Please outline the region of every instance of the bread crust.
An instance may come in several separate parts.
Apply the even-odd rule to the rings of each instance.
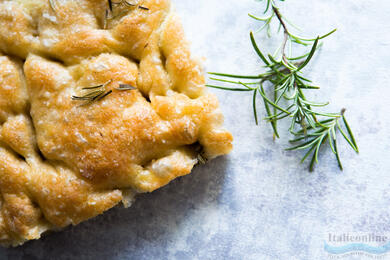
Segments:
[[[74,225],[102,213],[122,201],[128,207],[134,194],[154,191],[180,176],[189,174],[200,156],[211,159],[229,152],[232,148],[232,135],[223,128],[223,119],[216,97],[206,90],[202,67],[190,54],[180,21],[171,8],[169,0],[146,0],[133,7],[119,5],[107,15],[107,0],[53,1],[54,7],[46,0],[20,0],[16,1],[0,1],[0,226],[0,244],[4,246],[17,246],[28,240],[37,239],[47,230],[57,230],[70,224]],[[87,105],[70,97],[83,95],[86,88],[104,84],[110,95]],[[120,84],[131,85],[137,89],[122,91],[117,89]]]

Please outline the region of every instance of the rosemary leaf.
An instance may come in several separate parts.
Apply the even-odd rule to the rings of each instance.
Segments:
[[[117,90],[125,91],[128,90],[134,90],[138,89],[136,88],[135,87],[128,84],[119,84],[119,88],[118,86]]]
[[[258,117],[257,112],[256,101],[257,89],[255,89],[253,95],[253,111],[256,125],[258,125]]]

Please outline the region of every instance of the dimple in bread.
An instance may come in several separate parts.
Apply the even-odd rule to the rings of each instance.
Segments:
[[[165,185],[177,177],[188,174],[201,158],[211,158],[228,153],[232,147],[232,135],[222,127],[223,120],[216,97],[205,89],[205,80],[201,66],[190,54],[179,20],[171,10],[170,0],[147,0],[139,2],[124,1],[118,2],[102,0],[26,0],[0,1],[0,224],[0,244],[16,246],[32,239],[38,239],[46,230],[57,230],[69,225],[74,225],[104,212],[122,201],[125,206],[129,206],[135,194],[149,192]],[[89,97],[103,88],[105,92],[96,99],[84,101],[73,97]],[[119,85],[132,87],[126,90],[118,90]],[[90,93],[85,95],[86,87]]]

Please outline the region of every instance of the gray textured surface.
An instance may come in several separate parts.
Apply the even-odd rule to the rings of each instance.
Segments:
[[[254,126],[249,95],[214,91],[219,96],[226,118],[226,126],[233,132],[235,139],[235,148],[232,154],[195,169],[193,173],[176,181],[154,193],[140,196],[130,209],[115,208],[103,215],[59,233],[53,233],[38,241],[30,242],[21,247],[13,249],[0,249],[0,258],[21,259],[276,259],[324,259],[323,243],[326,232],[379,232],[390,231],[390,168],[389,164],[390,136],[389,113],[390,75],[389,71],[390,51],[390,25],[387,19],[390,1],[337,0],[319,1],[296,0],[287,2],[282,9],[290,19],[303,26],[303,31],[314,34],[324,32],[336,26],[338,32],[326,41],[324,47],[307,71],[322,88],[315,97],[321,100],[330,100],[332,109],[337,110],[345,106],[348,110],[347,115],[357,137],[361,152],[359,156],[352,153],[346,145],[339,146],[346,170],[340,173],[330,150],[320,157],[321,163],[312,174],[308,173],[306,166],[298,164],[301,154],[284,152],[288,135],[273,143],[269,125]],[[257,25],[246,17],[246,12],[263,9],[260,3],[249,0],[198,0],[175,0],[176,6],[186,28],[187,36],[193,43],[193,51],[198,55],[207,57],[207,69],[217,71],[246,72],[256,71],[260,64],[250,48],[247,32],[252,29]],[[259,43],[270,42],[259,35]]]

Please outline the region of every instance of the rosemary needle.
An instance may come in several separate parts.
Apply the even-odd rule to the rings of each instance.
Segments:
[[[315,107],[326,107],[329,102],[315,102],[307,99],[304,94],[305,90],[319,89],[319,87],[312,85],[310,80],[303,76],[303,70],[310,62],[321,45],[320,41],[334,33],[336,29],[316,38],[303,38],[290,32],[287,24],[291,25],[279,10],[274,0],[266,0],[265,18],[249,14],[250,17],[264,24],[259,31],[266,29],[269,35],[271,31],[271,23],[275,20],[279,23],[279,27],[283,32],[284,37],[275,54],[264,55],[257,43],[253,31],[249,36],[253,49],[265,66],[267,72],[256,75],[242,75],[223,73],[211,73],[210,80],[231,85],[236,85],[236,87],[209,84],[208,87],[230,91],[244,91],[253,92],[252,100],[255,123],[258,124],[258,112],[256,104],[256,100],[259,95],[264,103],[267,116],[265,119],[271,124],[274,134],[274,138],[279,138],[277,121],[289,118],[290,122],[289,132],[295,137],[289,142],[294,145],[286,149],[290,151],[306,150],[301,162],[311,156],[309,167],[310,171],[314,170],[314,165],[319,162],[319,155],[324,144],[329,144],[330,149],[335,155],[339,168],[343,169],[337,144],[337,131],[357,154],[359,151],[355,138],[345,116],[345,108],[339,113],[329,113],[316,111]],[[304,46],[311,46],[309,51],[299,56],[291,56],[293,43]],[[267,92],[273,92],[273,97],[268,96]],[[265,91],[265,87],[270,87],[269,91]],[[238,80],[245,79],[245,83]]]
[[[119,88],[118,86],[117,90],[125,91],[123,90],[135,90],[136,88],[128,84],[119,84]]]
[[[149,8],[142,6],[138,6],[139,9],[143,10],[147,10],[148,12]]]
[[[56,6],[54,2],[54,0],[49,0],[49,4],[51,9],[52,9],[53,12],[56,12]]]
[[[112,0],[108,0],[109,11],[110,10],[112,13],[113,9],[113,5]]]
[[[133,4],[125,0],[122,0],[118,2],[113,2],[112,0],[108,0],[108,9],[105,10],[103,26],[104,29],[107,29],[108,20],[111,20],[128,12],[128,8],[134,8],[136,7],[141,10],[148,11],[149,11],[149,8],[137,4]],[[124,11],[114,14],[115,9],[114,6],[127,7],[127,11],[126,9]],[[53,0],[49,0],[51,1]]]

